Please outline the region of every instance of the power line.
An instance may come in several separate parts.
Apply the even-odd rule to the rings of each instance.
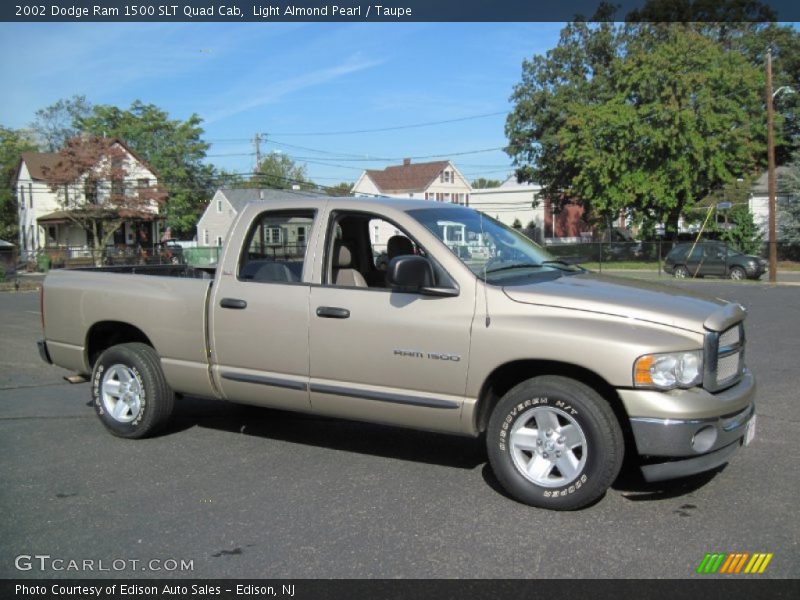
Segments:
[[[285,132],[273,133],[273,135],[280,136],[323,136],[346,135],[383,132],[426,127],[478,119],[501,115],[507,115],[509,111],[499,111],[497,112],[487,113],[452,119],[425,122],[412,124],[370,129],[335,131],[309,132]]]

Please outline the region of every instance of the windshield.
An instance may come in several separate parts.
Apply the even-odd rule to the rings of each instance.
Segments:
[[[522,271],[543,270],[541,269],[575,272],[582,272],[580,268],[566,264],[556,259],[539,245],[515,230],[486,215],[465,207],[449,208],[416,209],[409,211],[410,215],[435,235],[477,276],[490,282],[494,282],[506,275],[518,275]]]

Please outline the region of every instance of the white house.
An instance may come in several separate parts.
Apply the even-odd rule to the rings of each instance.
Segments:
[[[517,183],[516,175],[512,175],[497,188],[473,189],[470,206],[496,219],[509,226],[513,226],[517,220],[523,228],[529,228],[529,224],[534,223],[534,236],[539,242],[543,242],[542,236],[544,231],[545,217],[545,203],[540,196],[541,186],[531,182]]]
[[[768,173],[764,172],[753,184],[749,201],[749,210],[753,216],[754,222],[760,229],[765,241],[768,236],[769,195],[768,190]],[[779,165],[776,169],[776,206],[779,207],[783,204],[792,201],[798,201],[798,199],[791,196],[786,189],[782,179],[789,171],[789,167]],[[781,211],[777,210],[776,219],[778,219]],[[780,227],[778,224],[778,235],[780,238]]]
[[[215,193],[197,224],[197,245],[203,247],[207,246],[220,247],[224,244],[228,231],[236,216],[247,204],[253,202],[292,199],[300,197],[316,197],[320,195],[304,191],[290,190],[260,189],[219,189]],[[298,231],[291,234],[296,238],[303,235],[303,231]],[[302,239],[303,244],[306,239]]]
[[[382,170],[365,170],[353,186],[352,191],[354,195],[375,195],[402,198],[414,198],[469,205],[472,186],[450,161],[439,161],[423,163],[412,163],[410,159],[404,159],[402,165],[389,166]]]
[[[64,159],[57,153],[23,153],[14,178],[14,188],[17,195],[20,257],[30,259],[40,250],[65,249],[78,252],[89,249],[92,244],[89,234],[82,226],[70,219],[69,212],[89,203],[99,205],[116,189],[132,190],[156,186],[159,181],[154,171],[131,151],[121,140],[108,138],[108,146],[115,153],[122,151],[122,167],[126,175],[124,181],[95,181],[90,183],[85,174],[78,177],[74,182],[60,186],[54,191],[48,183],[47,173]],[[130,218],[114,235],[113,244],[149,246],[158,241],[158,204],[154,202],[145,209],[152,217]]]
[[[423,163],[412,163],[410,159],[404,159],[402,165],[389,166],[382,170],[365,170],[353,186],[352,193],[356,196],[386,196],[390,197],[420,199],[464,205],[469,207],[473,190],[469,182],[449,160]],[[383,246],[390,237],[398,233],[396,229],[388,223],[381,221],[371,228],[371,240],[374,246]]]

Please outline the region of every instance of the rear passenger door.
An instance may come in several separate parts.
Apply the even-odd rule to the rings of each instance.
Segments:
[[[264,211],[256,217],[247,235],[242,251],[235,261],[228,258],[217,274],[218,279],[210,308],[210,330],[212,334],[212,361],[216,381],[224,397],[241,402],[298,410],[308,409],[308,313],[310,284],[304,281],[308,265],[307,248],[315,220],[314,210],[291,210]]]

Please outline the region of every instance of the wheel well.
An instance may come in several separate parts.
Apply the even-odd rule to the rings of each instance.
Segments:
[[[101,353],[112,346],[124,343],[140,342],[153,347],[153,345],[147,336],[138,328],[127,323],[114,321],[104,321],[93,324],[87,335],[86,346],[86,355],[91,369]]]
[[[555,361],[535,360],[521,360],[508,363],[495,369],[485,381],[480,393],[476,413],[476,429],[481,432],[485,431],[492,411],[501,398],[516,385],[530,378],[542,375],[557,375],[570,378],[581,382],[598,392],[610,405],[623,431],[627,445],[632,436],[629,419],[621,400],[614,387],[594,372],[574,364]]]

